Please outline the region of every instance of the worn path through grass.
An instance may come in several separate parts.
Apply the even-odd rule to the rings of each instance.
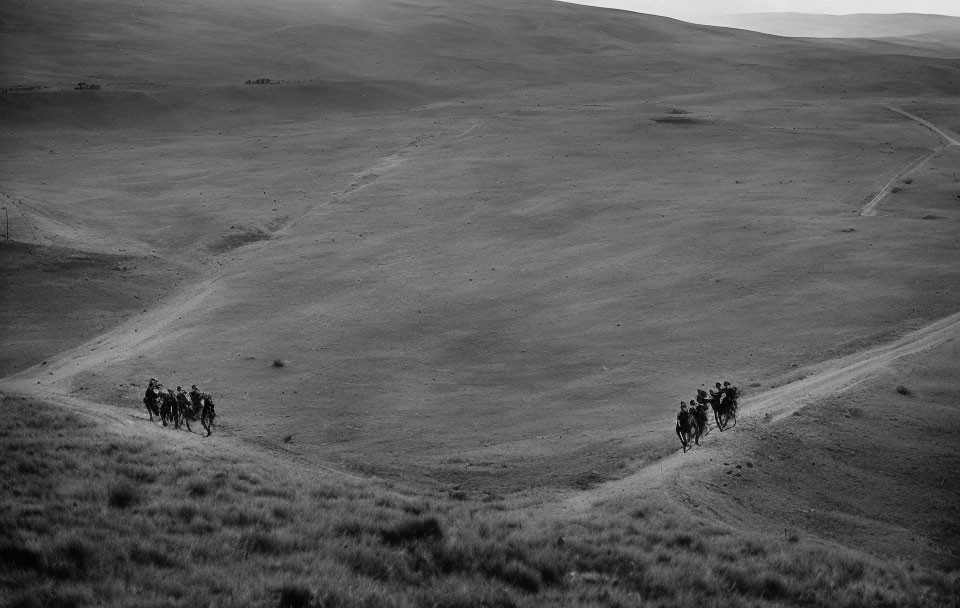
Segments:
[[[898,359],[925,351],[960,337],[960,313],[956,313],[911,333],[890,343],[816,365],[802,371],[801,379],[741,400],[739,420],[741,424],[762,419],[772,422],[783,420],[811,401],[839,394],[875,375]],[[645,467],[638,472],[625,478],[603,484],[593,489],[564,497],[556,502],[544,505],[544,511],[555,516],[574,516],[608,500],[648,497],[653,493],[671,495],[681,488],[675,483],[679,477],[693,474],[716,454],[711,448],[702,446],[689,452],[678,451]],[[718,436],[721,432],[714,428],[710,435]]]

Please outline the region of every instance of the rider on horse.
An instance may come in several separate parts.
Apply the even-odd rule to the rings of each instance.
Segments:
[[[156,378],[150,378],[148,382],[148,386],[144,394],[143,402],[147,409],[150,416],[150,420],[153,421],[153,416],[161,414],[158,401],[160,400],[160,391],[162,386]]]
[[[194,410],[199,411],[201,404],[202,394],[195,384],[191,386],[191,390],[189,393],[189,398],[193,405]]]
[[[707,408],[706,404],[697,404],[694,400],[690,400],[689,405],[690,406],[689,410],[695,422],[699,427],[701,432],[704,432],[707,427]]]
[[[686,451],[691,433],[692,419],[686,402],[681,399],[681,407],[680,411],[677,415],[676,433],[680,439],[685,452]]]

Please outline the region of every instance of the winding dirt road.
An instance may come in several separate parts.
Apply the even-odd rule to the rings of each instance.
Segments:
[[[923,155],[913,161],[895,175],[861,210],[859,215],[865,217],[871,217],[877,214],[876,208],[878,203],[890,193],[895,183],[906,178],[920,169],[932,158],[950,146],[960,146],[960,140],[945,132],[928,121],[893,106],[886,106],[889,110],[919,123],[935,133],[941,140],[942,145],[937,149]]]
[[[103,420],[125,435],[145,435],[166,432],[146,422],[146,414],[138,408],[135,412],[69,396],[69,379],[81,371],[92,370],[129,357],[134,353],[178,337],[173,326],[184,311],[202,306],[219,292],[221,279],[231,275],[229,262],[204,281],[91,341],[58,355],[43,366],[35,366],[11,377],[0,379],[0,392],[50,400]],[[801,408],[809,400],[840,393],[869,378],[897,359],[923,351],[960,337],[960,313],[956,313],[910,333],[890,343],[840,358],[823,362],[806,368],[802,379],[742,400],[740,424],[763,419],[775,423]],[[584,491],[561,493],[540,507],[545,514],[561,517],[575,516],[608,499],[678,491],[672,481],[716,455],[715,447],[708,445],[684,454],[679,451],[645,467],[633,475]],[[203,441],[244,451],[258,449],[225,432]],[[918,122],[938,134],[947,146],[960,145],[960,141],[926,121],[891,106],[891,110]],[[893,182],[904,175],[902,171],[860,214],[874,215],[876,205]],[[404,152],[403,148],[376,167],[382,171],[393,166]],[[175,439],[185,443],[202,441],[183,432]],[[929,155],[925,155],[903,171],[915,171]],[[459,135],[466,135],[483,123],[479,123]],[[250,247],[266,246],[257,242]]]
[[[960,337],[960,313],[955,313],[908,334],[892,342],[850,355],[820,363],[805,369],[804,378],[742,400],[738,422],[739,426],[762,420],[775,423],[790,415],[812,400],[841,393],[868,379],[899,358],[919,353]],[[647,466],[631,476],[601,485],[590,490],[560,498],[557,502],[543,506],[546,514],[557,516],[576,516],[605,501],[622,498],[638,498],[655,494],[682,492],[679,484],[674,483],[679,476],[695,471],[717,455],[715,447],[707,445],[696,448],[686,453],[679,451]]]
[[[892,342],[850,355],[820,363],[803,370],[804,378],[742,400],[739,422],[741,426],[761,419],[775,423],[803,407],[809,400],[840,393],[869,378],[897,359],[924,351],[960,337],[960,313],[955,313],[910,333]],[[112,429],[126,436],[143,436],[162,432],[185,444],[216,443],[219,449],[229,446],[245,451],[258,448],[242,443],[229,433],[219,433],[207,441],[185,433],[169,433],[147,422],[145,412],[122,409],[69,396],[58,382],[75,373],[75,368],[88,368],[105,362],[125,351],[142,344],[127,327],[122,326],[97,340],[95,350],[88,344],[63,354],[51,378],[47,366],[35,367],[0,381],[0,392],[38,398],[58,403],[108,423]],[[680,451],[648,465],[633,475],[588,490],[558,495],[537,509],[544,517],[574,517],[605,501],[616,498],[630,498],[682,491],[674,482],[680,475],[695,470],[717,455],[716,448],[707,444],[684,454]],[[142,336],[148,340],[160,333],[171,310],[185,304],[181,299],[164,305],[152,315],[148,315],[157,334]],[[208,297],[212,286],[184,296],[193,303]],[[336,470],[320,467],[330,473],[338,474]]]

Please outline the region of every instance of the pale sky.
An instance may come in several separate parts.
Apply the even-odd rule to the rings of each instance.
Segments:
[[[877,13],[897,13],[901,12],[924,13],[960,16],[960,0],[710,0],[564,0],[582,4],[624,9],[644,13],[666,16],[689,21],[707,20],[711,17],[741,13],[764,12],[803,12],[828,14]]]

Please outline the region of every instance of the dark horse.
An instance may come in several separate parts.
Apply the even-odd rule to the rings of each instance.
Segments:
[[[708,423],[708,419],[705,405],[692,405],[689,410],[691,418],[693,437],[696,445],[700,445],[699,440],[708,433],[709,429]]]
[[[691,446],[689,445],[691,437],[695,437],[694,430],[696,423],[695,419],[689,411],[682,409],[677,416],[676,432],[682,444],[683,452],[686,452]]]
[[[160,388],[151,387],[146,390],[143,400],[143,402],[150,416],[151,423],[153,420],[155,415],[160,417],[161,411],[161,406],[162,396]]]
[[[711,390],[711,397],[708,401],[712,407],[716,423],[721,432],[730,427],[735,426],[736,422],[737,402],[736,398],[723,393],[715,396]]]
[[[216,415],[213,401],[210,395],[204,394],[197,402],[187,405],[181,407],[181,412],[183,423],[185,423],[188,431],[192,432],[189,422],[195,422],[199,420],[201,424],[207,432],[205,436],[209,437],[212,433],[212,429]]]
[[[167,426],[168,422],[172,422],[178,427],[178,415],[177,417],[178,404],[175,396],[170,389],[165,393],[161,392],[160,415],[163,426]]]

